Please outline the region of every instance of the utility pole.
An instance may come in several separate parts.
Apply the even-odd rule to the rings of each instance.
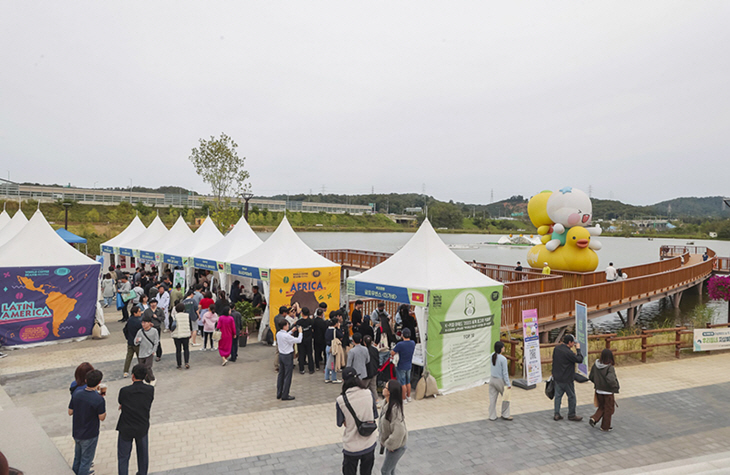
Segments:
[[[491,189],[490,198],[490,203],[493,203],[494,201],[494,191],[495,190]]]

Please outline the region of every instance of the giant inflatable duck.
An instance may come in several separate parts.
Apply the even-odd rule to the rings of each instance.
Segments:
[[[544,191],[532,197],[528,203],[528,214],[540,237],[542,244],[532,248],[528,256],[528,261],[533,268],[541,268],[546,261],[552,269],[583,272],[595,270],[598,264],[598,258],[593,251],[601,249],[602,245],[594,236],[600,235],[602,230],[599,226],[590,227],[592,219],[592,205],[590,199],[583,191],[570,187],[565,187],[556,192]],[[570,242],[573,252],[567,252],[561,249],[569,244],[569,231],[574,228],[579,228],[587,233],[577,230],[570,237],[580,235],[581,246]],[[560,257],[550,256],[549,253],[559,253]],[[582,256],[574,263],[571,257]],[[586,267],[595,261],[592,268]],[[545,254],[546,258],[536,256]],[[586,243],[585,252],[582,245]],[[544,249],[548,254],[543,253]]]
[[[598,257],[594,250],[590,248],[591,236],[589,232],[586,228],[579,226],[574,226],[567,231],[565,238],[565,245],[559,247],[553,251],[548,250],[545,244],[540,244],[532,247],[528,253],[527,261],[532,268],[542,268],[544,263],[547,262],[550,268],[558,270],[566,270],[578,272],[592,272],[598,267]]]

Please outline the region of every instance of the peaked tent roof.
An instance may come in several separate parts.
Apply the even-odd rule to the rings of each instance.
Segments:
[[[290,269],[320,267],[339,267],[339,265],[325,258],[310,248],[299,238],[290,225],[285,216],[277,229],[268,239],[255,249],[230,261],[233,264],[262,269]]]
[[[87,239],[74,234],[64,228],[60,228],[55,231],[65,242],[77,244],[78,243],[87,243]]]
[[[221,240],[207,249],[202,250],[192,257],[199,260],[202,259],[217,262],[230,262],[237,257],[246,254],[259,247],[263,242],[253,230],[245,219],[245,217],[241,217],[232,230]]]
[[[447,246],[439,237],[428,220],[425,220],[419,229],[409,241],[397,252],[385,261],[375,267],[360,274],[349,278],[348,281],[360,282],[426,290],[437,289],[454,289],[500,285],[503,284],[488,277],[467,264],[452,251]]]
[[[63,266],[78,265],[101,265],[78,251],[63,240],[48,223],[41,212],[37,210],[25,226],[9,241],[0,247],[0,258],[3,267]]]
[[[167,233],[156,241],[150,243],[144,247],[140,246],[138,249],[150,252],[159,253],[165,253],[167,249],[172,247],[178,244],[193,235],[193,233],[181,215],[180,215],[174,224]]]
[[[118,244],[118,247],[133,250],[137,250],[156,241],[168,233],[168,229],[157,215],[150,225],[140,234],[138,236],[126,239]]]
[[[6,243],[12,239],[28,222],[28,220],[22,211],[19,209],[15,214],[11,220],[0,230],[0,247]]]
[[[138,237],[147,229],[137,215],[135,216],[126,229],[116,236],[103,243],[102,246],[115,247],[120,247],[121,244]]]
[[[4,210],[0,214],[0,229],[1,229],[7,224],[10,222],[11,218],[8,213]]]
[[[206,249],[222,240],[223,236],[209,215],[197,230],[190,236],[186,239],[165,249],[165,255],[170,255],[180,257],[194,257],[202,250]]]

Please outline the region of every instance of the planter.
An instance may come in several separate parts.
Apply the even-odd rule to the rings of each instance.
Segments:
[[[239,336],[238,343],[239,347],[245,347],[247,346],[248,334],[241,334],[243,335]]]

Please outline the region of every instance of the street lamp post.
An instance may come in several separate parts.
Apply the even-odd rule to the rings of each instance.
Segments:
[[[248,221],[249,201],[253,196],[253,193],[249,192],[243,192],[242,196],[244,200],[244,217],[246,221],[247,223]]]
[[[65,210],[65,222],[64,227],[67,231],[68,229],[68,211],[70,206],[72,206],[72,203],[68,202],[63,202],[62,205],[64,206]]]

